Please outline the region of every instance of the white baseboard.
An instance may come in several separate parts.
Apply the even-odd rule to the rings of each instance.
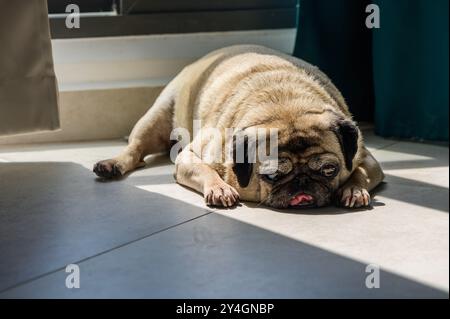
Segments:
[[[222,47],[237,44],[255,44],[262,45],[291,54],[294,48],[296,35],[296,29],[280,29],[276,30],[265,30],[177,34],[117,37],[95,38],[65,39],[52,40],[55,69],[61,91],[69,91],[134,87],[159,86],[165,85],[172,78],[186,65],[209,52]]]

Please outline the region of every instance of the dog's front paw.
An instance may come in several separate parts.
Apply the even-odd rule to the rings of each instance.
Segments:
[[[122,176],[122,174],[119,165],[118,165],[116,160],[112,159],[107,159],[109,160],[104,160],[99,162],[94,165],[93,171],[97,176],[105,178],[116,178]]]
[[[371,201],[369,192],[364,188],[353,186],[352,187],[344,187],[340,193],[341,194],[340,198],[340,202],[341,206],[348,208],[356,208],[365,207],[369,206]]]
[[[204,193],[205,203],[209,206],[216,206],[231,207],[237,204],[239,200],[239,194],[234,188],[229,185],[225,183],[216,184],[211,186],[205,187]]]

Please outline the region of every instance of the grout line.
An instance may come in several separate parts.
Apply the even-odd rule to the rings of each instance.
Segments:
[[[389,144],[382,146],[378,148],[374,148],[373,150],[374,152],[379,150],[383,150],[392,146],[399,143],[399,141],[394,141],[396,142],[393,142]]]
[[[72,263],[73,264],[80,264],[97,257],[108,253],[120,248],[124,247],[155,235],[165,231],[182,225],[213,213],[210,209],[206,211],[208,212],[203,214],[176,224],[157,231],[125,243],[103,251]],[[63,266],[26,280],[0,290],[0,295],[10,290],[29,283],[47,276],[58,272],[66,268],[66,266]]]

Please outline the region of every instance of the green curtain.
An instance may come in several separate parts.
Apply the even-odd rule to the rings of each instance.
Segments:
[[[449,27],[448,23],[449,5],[448,0],[435,0],[431,1],[421,0],[379,0],[374,2],[380,6],[380,28],[373,31],[374,72],[376,103],[375,114],[376,132],[383,136],[388,136],[432,140],[449,140],[449,96],[448,92],[449,84]]]
[[[326,1],[322,0],[300,0],[298,35],[294,55],[320,67],[341,91],[357,121],[373,121],[374,102],[372,76],[372,64],[368,63],[372,55],[372,42],[371,31],[365,27],[365,13],[366,1],[359,0]]]
[[[375,121],[376,133],[383,136],[431,140],[448,141],[448,112],[449,108],[448,93],[448,0],[380,0],[376,1],[354,0],[300,0],[300,8],[298,34],[294,55],[319,66],[335,83],[342,91],[356,120],[361,121]],[[380,29],[368,29],[364,23],[369,13],[364,12],[369,3],[376,3],[380,9]]]

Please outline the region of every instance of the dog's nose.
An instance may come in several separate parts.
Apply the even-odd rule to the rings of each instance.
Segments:
[[[301,176],[297,176],[295,179],[296,181],[299,185],[303,185],[307,184],[308,178],[308,177],[304,175],[299,175]]]

